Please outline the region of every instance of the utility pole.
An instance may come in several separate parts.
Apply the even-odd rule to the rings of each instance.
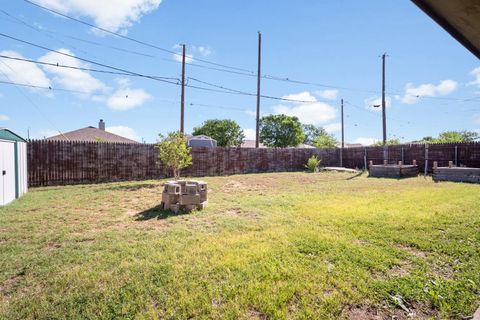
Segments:
[[[340,167],[343,167],[343,158],[344,140],[344,102],[342,98],[341,101],[341,140],[340,159]]]
[[[255,148],[259,148],[259,131],[260,123],[259,125],[260,117],[260,96],[261,74],[261,34],[262,33],[258,32],[258,61],[257,82],[257,100],[256,121],[256,135]]]
[[[180,131],[183,135],[184,131],[184,118],[185,98],[185,73],[186,53],[186,47],[184,43],[182,46],[182,52],[183,50],[182,57],[182,71],[181,92],[181,112],[180,127]]]
[[[382,113],[383,133],[383,145],[386,145],[387,140],[386,121],[386,109],[385,90],[385,62],[386,54],[385,52],[382,56]]]

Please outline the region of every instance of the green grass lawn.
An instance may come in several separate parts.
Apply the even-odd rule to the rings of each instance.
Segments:
[[[204,318],[225,319],[331,319],[432,318],[460,318],[470,316],[480,304],[480,185],[445,183],[433,183],[431,179],[417,178],[402,180],[375,179],[338,173],[274,173],[205,178],[209,185],[209,206],[205,211],[176,215],[156,209],[160,202],[162,181],[131,182],[59,187],[37,188],[9,206],[0,208],[0,319],[78,319],[82,318],[171,319]]]

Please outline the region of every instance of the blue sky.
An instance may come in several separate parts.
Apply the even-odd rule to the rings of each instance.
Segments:
[[[387,124],[389,137],[409,141],[426,136],[435,136],[445,130],[480,130],[480,62],[409,1],[349,1],[327,0],[318,1],[182,0],[126,0],[122,1],[50,0],[34,0],[40,4],[84,21],[172,51],[178,51],[177,44],[185,43],[195,65],[187,65],[188,84],[215,89],[194,79],[246,92],[256,92],[256,78],[203,67],[216,67],[196,59],[256,71],[257,32],[261,30],[263,41],[263,59],[262,74],[308,82],[308,84],[262,79],[262,94],[304,101],[308,103],[262,99],[262,114],[283,113],[298,116],[303,122],[323,126],[339,138],[340,98],[345,100],[345,129],[347,142],[369,143],[382,138],[381,113],[371,107],[380,98],[381,80],[381,54],[387,51]],[[24,136],[38,138],[97,124],[99,119],[105,119],[108,130],[142,141],[154,142],[159,134],[179,130],[180,87],[174,84],[137,77],[81,71],[0,58],[0,81],[53,88],[49,90],[0,83],[0,127],[7,127]],[[141,74],[172,78],[180,78],[181,66],[172,54],[116,37],[50,13],[21,0],[4,2],[0,15],[1,33],[76,56]],[[255,123],[255,97],[186,88],[186,132],[210,118],[227,118],[236,120],[251,139]],[[84,68],[108,69],[1,37],[0,49],[1,55]]]

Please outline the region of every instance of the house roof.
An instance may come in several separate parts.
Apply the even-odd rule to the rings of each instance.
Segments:
[[[415,4],[427,14],[442,27],[453,37],[480,59],[480,4],[478,0],[412,0]]]
[[[0,139],[5,140],[21,142],[27,142],[26,140],[17,134],[10,130],[6,128],[0,128]]]
[[[255,140],[244,140],[240,147],[243,148],[255,148]],[[259,148],[266,148],[266,146],[261,143],[259,143]]]
[[[58,135],[46,138],[46,140],[65,141],[72,141],[95,142],[102,142],[125,143],[138,143],[138,142],[103,130],[90,126],[84,128],[68,132]]]

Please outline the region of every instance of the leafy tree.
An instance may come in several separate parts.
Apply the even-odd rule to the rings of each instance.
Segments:
[[[399,139],[389,139],[387,140],[385,145],[397,145],[401,144],[401,143]],[[379,141],[375,143],[374,146],[384,146],[383,141]]]
[[[464,143],[473,142],[479,139],[480,137],[478,133],[473,131],[470,131],[464,130],[462,131],[446,131],[441,133],[438,137],[439,138],[434,138],[432,142],[435,143]]]
[[[165,137],[161,134],[159,135],[160,139],[157,144],[157,147],[159,151],[159,161],[168,168],[172,169],[175,180],[180,177],[180,170],[192,164],[191,148],[187,148],[187,139],[182,132],[171,132]]]
[[[294,147],[302,143],[305,137],[301,124],[297,117],[284,115],[285,114],[280,114],[276,115],[271,115],[265,116],[260,119],[260,142],[269,147],[276,147],[280,148],[289,147]]]
[[[321,135],[323,128],[317,127],[315,125],[309,124],[303,124],[302,127],[305,137],[303,142],[304,144],[313,145],[316,138],[320,135]]]
[[[235,121],[227,119],[221,120],[215,119],[204,121],[204,123],[200,126],[193,129],[193,135],[205,135],[210,137],[216,140],[218,146],[223,147],[240,146],[243,142],[245,138],[243,131],[239,125]]]
[[[324,128],[318,128],[318,134],[314,140],[314,146],[318,148],[334,148],[338,145],[338,141],[334,136],[333,134],[329,134]]]

